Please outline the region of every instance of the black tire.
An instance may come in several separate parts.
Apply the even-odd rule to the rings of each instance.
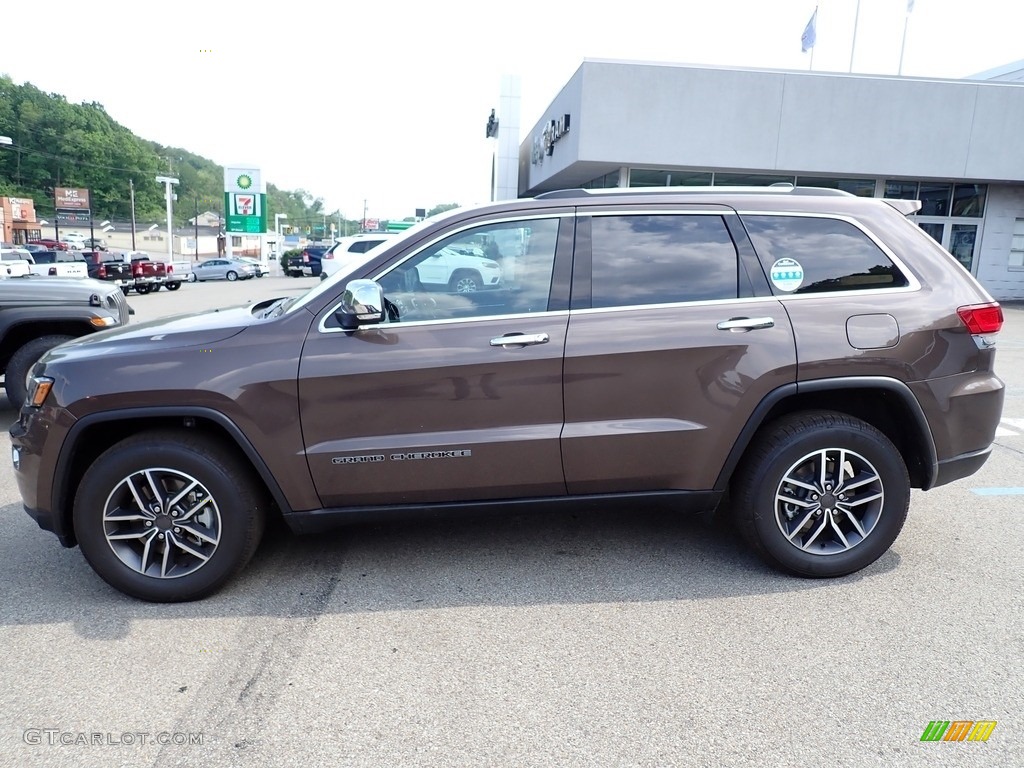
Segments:
[[[818,578],[835,577],[853,573],[871,564],[887,551],[899,534],[906,518],[910,496],[910,481],[902,456],[890,440],[875,427],[848,415],[829,412],[806,412],[785,417],[763,428],[742,459],[732,487],[733,517],[743,538],[767,563],[795,575]],[[793,498],[792,502],[778,501],[779,497]]]
[[[154,284],[152,287],[152,292],[157,292],[162,289],[162,285],[160,284]]]
[[[467,293],[480,291],[483,287],[482,279],[478,273],[472,270],[457,270],[453,275],[449,283],[449,288],[452,293]]]
[[[300,271],[289,271],[288,273],[291,277],[296,278],[302,277],[303,273]]]
[[[194,273],[190,273],[187,278],[188,282],[194,283],[197,281],[197,277]]]
[[[263,532],[269,503],[264,487],[252,468],[225,445],[187,430],[146,432],[121,441],[100,455],[86,471],[75,495],[73,511],[74,533],[89,564],[108,584],[126,594],[151,602],[176,602],[200,599],[220,589],[245,566],[255,552]],[[189,488],[197,489],[214,503],[203,505],[191,492],[169,507],[169,502]],[[117,521],[106,513],[112,509],[123,509],[124,519]],[[195,512],[184,524],[189,508]],[[147,506],[140,516],[140,500]],[[149,505],[160,499],[156,511]]]
[[[166,285],[167,290],[174,291],[178,290],[181,286],[181,282],[174,282],[168,283]]]
[[[226,273],[226,279],[229,281],[235,281],[239,278],[237,272],[231,270]]]
[[[27,393],[25,380],[29,372],[36,362],[50,349],[75,337],[67,335],[50,335],[33,339],[16,350],[8,362],[4,372],[5,392],[12,407],[19,409],[24,404]]]
[[[143,295],[150,294],[152,286],[145,284],[133,286],[138,294]]]

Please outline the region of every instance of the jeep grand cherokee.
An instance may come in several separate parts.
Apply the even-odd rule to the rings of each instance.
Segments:
[[[99,576],[125,593],[156,602],[197,599],[218,589],[251,558],[269,515],[281,515],[294,531],[305,532],[371,515],[520,504],[658,498],[695,511],[715,508],[729,489],[735,526],[768,563],[796,575],[822,577],[845,575],[871,564],[894,543],[907,513],[911,488],[930,489],[976,472],[990,453],[1005,391],[992,366],[1002,310],[970,274],[908,218],[920,204],[859,198],[833,190],[711,188],[699,191],[564,192],[452,212],[421,223],[299,297],[139,325],[62,345],[34,365],[28,399],[11,431],[16,478],[27,512],[66,546],[78,545]],[[493,290],[460,293],[430,277],[432,262],[442,249],[470,252],[486,242],[503,278]]]

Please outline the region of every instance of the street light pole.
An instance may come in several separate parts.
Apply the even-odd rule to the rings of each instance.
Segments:
[[[173,263],[172,223],[172,185],[179,184],[179,179],[167,176],[156,176],[156,182],[165,184],[165,194],[168,240],[168,263]]]
[[[13,145],[13,141],[11,137],[5,136],[0,136],[0,146],[9,146]],[[0,224],[0,241],[5,240],[5,235],[4,226]],[[13,231],[12,233],[12,240],[13,238]]]

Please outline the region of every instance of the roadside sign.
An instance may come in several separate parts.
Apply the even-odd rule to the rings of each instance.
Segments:
[[[258,168],[226,167],[224,173],[225,193],[226,231],[232,233],[242,233],[251,234],[267,232],[267,195]]]

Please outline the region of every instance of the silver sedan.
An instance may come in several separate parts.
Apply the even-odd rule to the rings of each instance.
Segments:
[[[230,281],[252,278],[256,273],[255,269],[252,264],[236,259],[215,258],[203,261],[192,267],[188,278],[190,282],[225,279]]]

